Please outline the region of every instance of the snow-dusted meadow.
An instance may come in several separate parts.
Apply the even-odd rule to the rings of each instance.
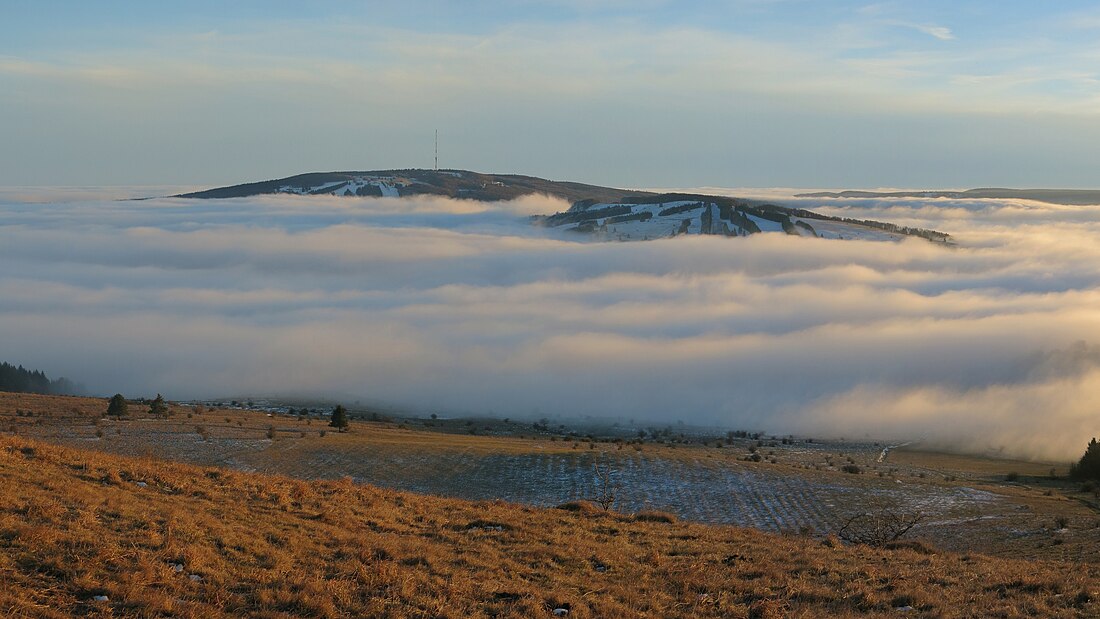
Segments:
[[[617,509],[627,513],[656,509],[695,521],[749,526],[772,531],[797,531],[806,527],[818,532],[835,530],[845,518],[872,505],[905,513],[922,513],[930,522],[951,518],[969,519],[1016,508],[995,494],[962,486],[946,486],[865,475],[815,475],[783,469],[751,468],[698,458],[694,460],[674,459],[635,454],[609,457],[587,453],[507,454],[478,455],[467,453],[384,450],[368,447],[357,450],[314,448],[307,453],[295,451],[291,445],[283,458],[301,457],[298,463],[282,460],[270,470],[278,473],[288,469],[308,477],[334,477],[348,473],[357,481],[418,492],[477,500],[505,500],[550,507],[573,500],[591,500],[603,491],[592,466],[598,462],[611,467]]]
[[[613,507],[624,514],[656,509],[692,521],[755,527],[766,531],[831,533],[854,515],[870,511],[922,516],[916,534],[946,547],[1003,551],[1021,539],[1041,538],[1055,511],[1067,509],[1059,500],[1026,505],[1027,498],[1000,484],[1001,476],[988,474],[1022,464],[962,456],[951,457],[912,451],[877,462],[881,445],[870,442],[733,438],[716,448],[715,441],[675,444],[665,440],[636,445],[604,441],[571,440],[515,424],[496,423],[497,430],[509,428],[512,433],[451,433],[428,420],[403,419],[398,423],[354,423],[350,434],[335,434],[322,419],[236,408],[195,411],[189,406],[176,409],[170,418],[148,419],[134,405],[131,419],[97,419],[88,415],[89,400],[82,400],[83,412],[56,411],[30,419],[15,417],[19,434],[102,451],[139,456],[152,453],[171,460],[312,479],[341,479],[421,493],[483,501],[503,500],[547,507],[614,494]],[[758,464],[744,461],[756,443],[763,458]],[[849,463],[859,466],[859,475],[843,471]],[[608,474],[606,484],[594,470],[597,466]],[[1042,466],[1024,465],[1031,474],[1044,470]],[[0,408],[10,414],[10,397]]]
[[[0,339],[5,359],[78,380],[96,392],[192,398],[301,393],[392,405],[411,411],[492,414],[515,417],[610,416],[665,423],[681,420],[771,432],[911,439],[946,447],[1066,460],[1079,454],[1087,437],[1100,432],[1092,405],[1100,391],[1100,209],[1012,201],[892,200],[785,200],[786,204],[844,217],[874,219],[951,233],[958,246],[946,247],[915,238],[888,243],[761,234],[739,239],[690,235],[639,243],[598,242],[584,236],[529,225],[528,216],[563,211],[569,204],[535,196],[500,205],[434,198],[290,196],[208,201],[173,199],[118,201],[60,190],[43,203],[33,189],[0,193]]]

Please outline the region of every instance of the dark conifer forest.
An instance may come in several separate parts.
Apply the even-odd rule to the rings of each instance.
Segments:
[[[35,370],[28,370],[20,365],[18,366],[3,362],[0,366],[0,391],[45,394],[73,394],[76,390],[72,382],[65,378],[50,380],[43,371]]]

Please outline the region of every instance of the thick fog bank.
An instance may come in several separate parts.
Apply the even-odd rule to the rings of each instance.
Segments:
[[[1055,206],[1016,201],[880,200],[789,200],[793,204],[844,216],[879,219],[952,233],[960,245],[949,249],[916,239],[900,243],[818,240],[769,234],[740,239],[693,237],[634,243],[597,243],[527,225],[527,215],[566,209],[564,202],[532,197],[499,205],[441,199],[265,198],[231,200],[68,201],[39,204],[25,194],[0,201],[0,358],[78,380],[99,392],[191,398],[237,394],[330,394],[386,402],[421,411],[492,413],[504,416],[611,415],[660,424],[679,420],[782,433],[924,440],[941,447],[1057,459],[1076,457],[1092,435],[1099,435],[1100,346],[1100,208]]]

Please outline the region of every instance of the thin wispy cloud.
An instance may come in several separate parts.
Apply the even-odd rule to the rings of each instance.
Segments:
[[[909,26],[934,38],[945,41],[955,40],[955,36],[949,28],[943,26],[916,24],[908,24]]]

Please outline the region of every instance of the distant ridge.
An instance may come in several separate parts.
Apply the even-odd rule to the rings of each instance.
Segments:
[[[393,197],[433,195],[482,201],[508,200],[531,194],[547,195],[569,201],[572,206],[566,211],[531,218],[532,223],[590,235],[597,240],[612,241],[652,240],[689,234],[740,237],[767,232],[843,240],[897,241],[907,236],[916,236],[935,242],[951,244],[950,235],[941,232],[907,227],[884,222],[826,216],[812,211],[741,199],[700,194],[670,193],[659,194],[511,174],[488,174],[464,170],[406,170],[319,172],[182,194],[174,197],[205,199],[223,199],[270,195]]]
[[[182,194],[174,197],[209,199],[235,198],[274,194],[398,197],[420,195],[436,195],[485,201],[507,200],[530,194],[545,194],[572,202],[584,199],[611,202],[630,196],[653,195],[648,192],[605,187],[573,182],[554,181],[530,176],[507,174],[487,174],[463,170],[440,170],[406,169],[397,170],[326,172],[307,173],[284,178],[236,185]]]
[[[921,190],[882,192],[851,190],[836,192],[817,192],[796,194],[796,197],[809,198],[939,198],[962,199],[1023,199],[1063,205],[1100,205],[1100,190],[1046,189],[979,188],[961,191]]]

